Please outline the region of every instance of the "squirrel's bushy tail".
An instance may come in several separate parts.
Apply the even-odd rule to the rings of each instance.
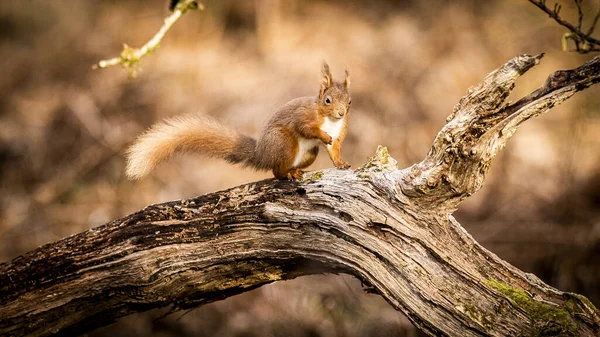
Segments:
[[[200,153],[212,157],[221,158],[233,163],[243,162],[247,165],[251,165],[252,160],[256,146],[256,140],[227,127],[212,119],[204,116],[188,115],[169,119],[155,125],[149,130],[138,138],[135,144],[131,146],[127,152],[128,160],[126,174],[130,179],[138,179],[150,173],[154,168],[177,152],[191,152]]]

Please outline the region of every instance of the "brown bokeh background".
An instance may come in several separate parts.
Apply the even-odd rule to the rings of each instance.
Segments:
[[[257,135],[263,122],[277,107],[295,97],[317,94],[320,60],[327,60],[338,80],[347,66],[352,76],[353,109],[343,156],[356,168],[380,145],[385,145],[403,168],[422,159],[453,107],[467,89],[510,58],[523,53],[547,53],[541,64],[518,80],[512,101],[539,87],[550,72],[579,65],[590,57],[560,51],[560,37],[565,31],[526,0],[470,1],[321,1],[305,0],[205,1],[206,11],[187,13],[168,34],[158,51],[145,59],[136,79],[130,80],[123,69],[91,70],[92,63],[120,54],[122,43],[140,47],[157,31],[167,13],[167,1],[86,1],[3,0],[0,4],[0,259],[5,262],[33,248],[134,212],[148,204],[195,196],[270,177],[268,172],[256,172],[196,156],[178,156],[142,181],[130,182],[124,176],[124,150],[146,127],[163,118],[185,113],[209,114],[251,135]],[[582,293],[600,306],[600,88],[593,86],[540,118],[525,123],[494,162],[484,188],[461,206],[456,217],[481,244],[521,269],[533,273],[562,290]],[[166,312],[159,310],[123,318],[113,325],[94,331],[90,336],[419,336],[408,320],[379,297],[364,293],[357,279],[347,276],[322,275],[273,284],[220,302],[158,318]],[[327,157],[322,153],[312,169],[332,167]],[[566,18],[577,20],[571,2],[565,2],[563,12]],[[590,20],[598,5],[589,0],[585,9]]]

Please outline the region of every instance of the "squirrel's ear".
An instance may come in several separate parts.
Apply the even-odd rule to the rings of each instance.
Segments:
[[[328,64],[325,62],[323,62],[322,67],[321,73],[322,73],[321,85],[320,94],[321,96],[325,91],[325,90],[331,87],[333,83],[332,77]]]
[[[348,69],[346,69],[345,72],[345,77],[344,84],[347,89],[349,89],[351,83],[350,76]]]

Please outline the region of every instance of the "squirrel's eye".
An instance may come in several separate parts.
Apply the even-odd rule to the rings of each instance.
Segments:
[[[331,104],[331,99],[328,97],[326,97],[325,102],[327,105]]]
[[[352,101],[351,98],[348,103],[348,105],[351,105]]]

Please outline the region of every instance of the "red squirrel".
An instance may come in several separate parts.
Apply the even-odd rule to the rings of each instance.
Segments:
[[[334,82],[328,65],[323,62],[320,89],[317,97],[301,97],[290,101],[277,110],[263,127],[260,137],[256,139],[242,134],[210,118],[192,115],[176,117],[156,124],[138,138],[134,145],[129,148],[126,175],[132,179],[138,179],[148,174],[151,170],[177,152],[196,152],[212,157],[221,158],[231,163],[239,163],[260,170],[272,170],[274,176],[280,179],[296,180],[301,178],[304,169],[313,163],[319,151],[319,142],[326,144],[329,155],[335,167],[345,169],[351,166],[341,158],[341,146],[347,132],[348,115],[351,103],[349,74],[346,69],[344,82]]]

